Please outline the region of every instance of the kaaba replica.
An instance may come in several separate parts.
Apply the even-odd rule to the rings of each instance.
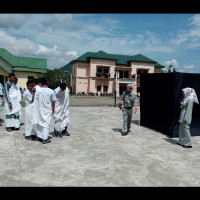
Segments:
[[[179,127],[180,105],[182,98],[183,98],[182,91],[183,88],[189,87],[194,89],[200,103],[200,74],[190,73],[183,73],[176,72],[172,73],[158,73],[152,74],[148,73],[140,75],[140,125],[157,131],[162,133],[170,137],[178,137]],[[192,116],[192,120],[191,124],[190,129],[191,136],[200,136],[200,107],[198,104],[194,103]]]

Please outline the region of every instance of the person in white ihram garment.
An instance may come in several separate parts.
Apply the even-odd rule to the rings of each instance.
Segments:
[[[49,133],[51,118],[55,111],[55,102],[57,99],[55,94],[53,90],[49,88],[48,88],[46,79],[43,77],[38,79],[38,85],[35,86],[35,94],[33,110],[33,119],[34,127],[38,140],[42,140],[43,145],[44,144],[52,142],[51,141],[49,138]]]
[[[25,103],[25,139],[30,140],[35,140],[35,133],[33,123],[33,110],[35,91],[34,85],[32,81],[27,81],[26,86],[27,84],[27,89],[23,94],[24,99]]]
[[[21,125],[22,117],[22,113],[21,98],[21,93],[20,89],[17,84],[18,83],[18,79],[16,76],[14,83],[13,81],[13,86],[15,89],[16,91],[17,89],[18,95],[19,109],[18,115],[19,113],[19,119],[15,119],[15,130],[19,130]]]
[[[54,91],[56,95],[57,100],[55,104],[54,124],[54,137],[60,137],[60,139],[63,135],[67,136],[70,136],[69,132],[67,130],[68,127],[70,122],[69,113],[69,90],[66,86],[66,82],[62,82],[59,87],[57,87]]]
[[[20,105],[21,98],[21,94],[18,87],[14,84],[16,78],[15,74],[11,73],[9,75],[9,79],[5,84],[5,97],[6,95],[5,104],[5,110],[6,118],[5,122],[6,126],[6,130],[9,132],[11,132],[13,127],[15,130],[19,130],[20,124],[20,117],[21,103]]]
[[[3,86],[0,82],[0,126],[4,126],[1,124],[5,121],[2,119],[1,118],[2,104],[3,94]]]

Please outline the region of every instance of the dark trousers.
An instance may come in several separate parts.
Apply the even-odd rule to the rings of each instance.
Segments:
[[[129,108],[125,108],[122,110],[123,114],[123,127],[122,132],[128,132],[126,131],[130,130],[132,115],[133,109],[132,108],[128,109]]]

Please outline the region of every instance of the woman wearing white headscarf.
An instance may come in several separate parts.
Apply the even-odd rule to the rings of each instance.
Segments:
[[[183,99],[181,102],[181,111],[179,120],[180,124],[179,133],[179,142],[177,143],[185,148],[192,148],[190,130],[190,125],[192,120],[192,116],[193,104],[195,103],[199,104],[197,96],[194,89],[192,88],[187,87],[187,88],[182,89],[183,95]]]

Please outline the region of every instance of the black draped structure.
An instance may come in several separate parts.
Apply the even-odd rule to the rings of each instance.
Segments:
[[[148,73],[140,75],[140,110],[141,114],[140,119],[140,125],[157,131],[162,133],[170,137],[178,137],[179,125],[180,107],[180,103],[183,97],[182,92],[182,88],[190,87],[194,89],[200,103],[200,74],[190,73],[182,73],[176,72],[174,73],[158,73],[152,74]],[[194,103],[192,118],[190,129],[191,136],[200,136],[200,107],[198,104]]]

